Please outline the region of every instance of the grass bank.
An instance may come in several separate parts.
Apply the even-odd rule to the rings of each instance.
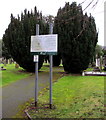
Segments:
[[[0,86],[5,86],[12,83],[16,81],[27,77],[33,74],[31,73],[26,72],[23,68],[19,67],[20,68],[15,68],[15,64],[8,64],[5,66],[3,67],[7,69],[6,70],[0,71],[1,79]],[[3,66],[2,64],[1,66]]]
[[[66,76],[58,80],[58,82],[55,82],[53,85],[53,109],[49,109],[49,104],[48,106],[49,100],[49,91],[47,91],[42,94],[40,94],[39,99],[39,104],[37,110],[36,107],[35,109],[33,104],[29,106],[29,110],[30,109],[28,112],[32,119],[33,118],[104,118],[104,77],[92,76],[83,76],[85,77],[79,76],[74,76],[68,75],[70,76]]]

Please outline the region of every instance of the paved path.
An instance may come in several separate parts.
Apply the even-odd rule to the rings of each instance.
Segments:
[[[5,118],[10,118],[16,114],[19,110],[18,106],[24,103],[29,100],[29,99],[34,97],[35,85],[35,75],[31,76],[25,79],[21,80],[18,81],[2,88],[2,117]],[[45,72],[46,73],[40,72],[39,75],[39,91],[41,90],[49,84],[49,73]]]

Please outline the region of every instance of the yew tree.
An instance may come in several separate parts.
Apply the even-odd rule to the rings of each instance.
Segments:
[[[34,11],[27,11],[27,9],[25,9],[23,13],[22,12],[20,17],[19,14],[17,18],[12,15],[14,14],[11,14],[11,21],[7,28],[3,37],[3,41],[6,47],[14,60],[15,61],[22,67],[28,71],[34,71],[35,67],[35,65],[33,61],[33,56],[30,51],[31,37],[31,35],[35,35],[36,33],[36,24],[39,24],[40,26],[40,34],[47,34],[48,32],[47,24],[45,22],[42,18],[42,13],[40,13],[38,12],[36,7],[35,6]],[[40,69],[42,65],[44,60],[44,56],[39,56],[39,69]]]
[[[95,51],[95,47],[97,43],[98,37],[98,33],[97,33],[95,21],[92,15],[90,13],[89,17],[86,12],[85,15],[82,10],[82,6],[77,4],[76,2],[71,3],[73,4],[66,3],[64,7],[59,9],[56,18],[55,16],[54,27],[54,33],[57,33],[59,37],[59,42],[58,40],[59,46],[59,52],[61,55],[63,63],[64,70],[68,73],[79,73],[86,69],[88,66],[90,61],[94,55]]]

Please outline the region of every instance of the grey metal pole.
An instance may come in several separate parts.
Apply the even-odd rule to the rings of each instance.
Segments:
[[[53,57],[54,56],[50,55],[50,109],[52,109],[52,71],[53,61]],[[53,25],[54,24],[50,23],[49,28],[49,34],[52,34],[53,32]]]
[[[36,61],[35,64],[35,75],[36,73],[35,78],[35,107],[37,107],[38,97],[38,61]],[[36,35],[39,35],[39,24],[36,24]],[[36,57],[40,57],[38,55]],[[39,59],[40,58],[38,58],[38,59]]]
[[[100,72],[102,72],[102,56],[100,56]]]
[[[53,60],[52,62],[53,58],[53,57],[54,56],[50,55],[50,109],[52,109],[52,70]]]

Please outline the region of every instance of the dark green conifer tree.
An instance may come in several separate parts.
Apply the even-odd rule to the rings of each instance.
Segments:
[[[54,26],[55,33],[57,33],[59,37],[59,51],[61,55],[63,63],[64,70],[68,73],[79,73],[86,69],[87,68],[89,63],[93,56],[95,51],[95,47],[97,42],[98,34],[97,32],[94,18],[90,15],[89,18],[87,14],[84,15],[82,9],[81,5],[77,5],[76,2],[74,2],[70,5],[69,3],[66,3],[64,7],[59,9],[57,15],[55,19]]]
[[[30,51],[31,35],[35,35],[36,33],[36,24],[39,24],[40,26],[40,34],[48,34],[47,27],[46,23],[42,20],[42,14],[38,12],[37,13],[37,9],[35,6],[34,11],[34,13],[31,9],[31,12],[26,10],[25,8],[24,13],[21,13],[21,17],[20,18],[18,14],[18,18],[15,18],[11,13],[11,21],[7,29],[6,30],[4,35],[3,38],[4,43],[12,57],[19,65],[28,71],[34,71],[35,67],[35,65],[33,61],[33,56]],[[40,69],[43,63],[44,57],[45,56],[39,56],[39,69]]]

